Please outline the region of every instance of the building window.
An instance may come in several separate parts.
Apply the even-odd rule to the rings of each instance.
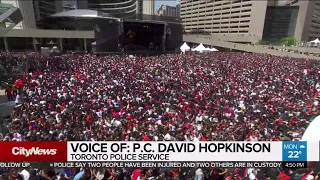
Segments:
[[[242,20],[244,21],[240,21],[240,23],[247,23],[251,21],[249,20]]]
[[[240,12],[251,12],[251,9],[246,9],[248,10],[243,10]]]
[[[241,18],[251,17],[250,16],[250,15],[242,15]]]
[[[240,11],[231,11],[231,15],[232,14],[240,13]]]
[[[251,4],[244,4],[246,5],[242,5],[242,7],[251,7],[253,5]]]

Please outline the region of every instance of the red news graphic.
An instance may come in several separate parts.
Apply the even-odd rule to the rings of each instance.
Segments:
[[[0,153],[1,151],[0,161],[3,162],[26,162],[24,161],[33,162],[49,162],[58,161],[63,162],[67,161],[67,143],[65,142],[2,142],[0,143],[1,149]]]

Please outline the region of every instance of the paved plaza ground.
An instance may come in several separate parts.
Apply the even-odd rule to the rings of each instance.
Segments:
[[[4,92],[4,90],[0,90],[0,115],[8,115],[10,114],[13,107],[13,105],[12,107],[13,102],[8,102],[8,100]]]

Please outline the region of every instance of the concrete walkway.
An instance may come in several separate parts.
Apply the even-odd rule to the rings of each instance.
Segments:
[[[279,49],[295,50],[296,50],[300,52],[306,52],[315,54],[316,53],[320,53],[320,49],[319,48],[303,47],[290,47],[276,46],[272,46]]]
[[[219,47],[237,50],[246,52],[259,53],[264,53],[272,55],[285,57],[300,58],[312,59],[316,59],[320,60],[320,57],[311,56],[307,56],[307,55],[290,52],[281,51],[273,49],[264,48],[264,47],[260,45],[256,45],[254,46],[245,44],[235,43],[224,41],[222,41],[211,36],[201,35],[183,35],[183,41],[188,42],[194,43],[198,44],[203,43],[203,45],[210,45],[215,47]]]
[[[1,96],[5,95],[5,90],[0,90],[0,96]]]
[[[12,110],[14,106],[14,102],[13,101],[9,102],[8,101],[7,96],[5,95],[0,95],[0,115],[10,115]]]

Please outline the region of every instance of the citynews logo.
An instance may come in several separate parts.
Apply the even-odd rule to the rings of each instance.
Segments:
[[[56,155],[57,151],[57,149],[42,149],[38,147],[33,147],[29,149],[22,147],[13,147],[12,150],[12,154],[15,155],[23,155],[27,157],[29,156],[38,155]]]

